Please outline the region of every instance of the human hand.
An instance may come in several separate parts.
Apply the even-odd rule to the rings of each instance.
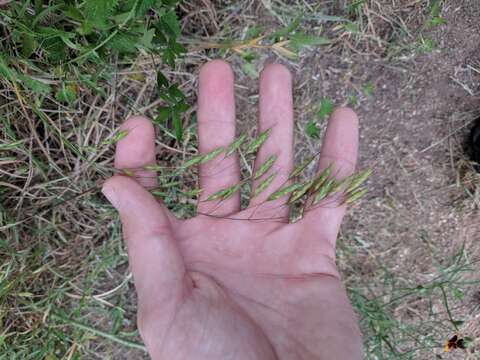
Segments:
[[[346,205],[317,207],[306,212],[303,220],[288,225],[288,207],[280,206],[286,198],[265,202],[267,196],[284,183],[293,169],[293,116],[291,74],[282,65],[269,65],[263,70],[260,81],[260,131],[272,128],[270,136],[260,149],[256,161],[257,168],[271,153],[279,155],[274,167],[279,174],[268,188],[252,199],[248,208],[241,210],[239,193],[220,203],[202,201],[218,190],[238,183],[240,176],[238,157],[218,158],[200,166],[200,186],[203,190],[198,207],[199,215],[189,220],[178,220],[147,191],[145,187],[155,186],[155,174],[144,170],[135,172],[136,177],[115,176],[104,183],[103,192],[119,212],[128,249],[131,268],[138,296],[138,326],[149,353],[155,359],[362,359],[362,343],[357,321],[337,272],[335,262],[335,243]],[[233,73],[227,63],[213,60],[202,68],[199,81],[198,124],[200,153],[206,153],[218,147],[230,145],[235,135],[235,115]],[[358,123],[356,115],[348,108],[339,108],[330,118],[319,161],[319,170],[331,165],[339,178],[353,173],[357,157]],[[154,128],[148,119],[134,116],[123,124],[122,129],[129,129],[128,135],[117,143],[115,162],[117,168],[139,168],[155,163]],[[257,218],[275,218],[271,221],[237,220],[252,218],[252,213]]]

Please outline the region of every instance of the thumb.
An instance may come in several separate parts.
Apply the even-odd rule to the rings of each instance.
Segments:
[[[185,282],[185,269],[183,260],[171,231],[172,223],[175,219],[169,217],[168,210],[153,197],[149,192],[133,179],[123,176],[114,176],[105,182],[102,192],[118,211],[120,215],[124,237],[127,244],[130,264],[138,294],[140,312],[144,313],[146,317],[156,317],[156,321],[163,319],[158,319],[158,314],[150,314],[155,309],[162,309],[164,320],[168,321],[168,314],[174,311],[175,305],[184,288]],[[141,326],[142,320],[139,316],[139,323]]]

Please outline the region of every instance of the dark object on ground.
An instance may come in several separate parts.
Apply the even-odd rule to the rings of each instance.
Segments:
[[[471,157],[472,161],[476,162],[477,163],[474,167],[477,172],[480,172],[480,118],[475,121],[475,124],[471,131],[470,137]]]

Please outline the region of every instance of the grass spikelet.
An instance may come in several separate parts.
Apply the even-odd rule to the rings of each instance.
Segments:
[[[242,134],[233,142],[228,146],[226,150],[225,157],[227,157],[231,155],[240,148],[240,146],[244,143],[246,138],[246,134]]]
[[[183,163],[181,167],[184,169],[185,169],[198,164],[203,161],[204,155],[198,155],[196,156],[191,158],[185,162]]]
[[[321,172],[314,181],[314,184],[312,188],[312,192],[317,192],[324,184],[330,176],[331,174],[332,168],[332,164],[331,164]]]
[[[259,134],[251,143],[249,143],[245,151],[246,154],[251,154],[256,152],[260,147],[268,138],[272,130],[271,128],[270,128]]]
[[[289,178],[289,180],[296,177],[302,173],[310,163],[314,160],[316,156],[311,156],[311,157],[304,161],[303,163],[296,167],[290,175]]]
[[[204,155],[203,154],[203,158],[198,162],[201,164],[203,164],[214,159],[224,151],[224,149],[223,147],[219,147]]]
[[[243,184],[243,182],[234,185],[230,187],[223,189],[222,189],[211,195],[205,200],[209,201],[219,200],[225,200],[229,198],[235,194],[237,192],[238,192]]]
[[[357,188],[354,192],[349,194],[349,196],[345,201],[346,204],[351,204],[357,201],[363,197],[368,191],[368,188],[360,187],[362,188]]]
[[[253,179],[256,180],[263,176],[265,173],[269,171],[278,157],[277,155],[271,155],[260,167],[256,172],[254,175]]]
[[[372,173],[372,169],[367,169],[359,173],[352,179],[350,184],[347,190],[348,194],[352,192],[359,187],[370,177]]]
[[[323,186],[321,186],[315,194],[313,202],[313,205],[315,205],[319,202],[324,199],[329,195],[332,188],[335,184],[335,180],[334,179],[330,179],[325,182]]]
[[[254,191],[252,198],[257,196],[262,192],[271,184],[275,177],[276,177],[277,173],[274,173],[269,176],[269,177],[262,181]]]
[[[287,204],[291,204],[303,197],[311,187],[313,183],[313,179],[309,181],[301,184],[301,187],[300,187],[296,190],[292,192],[291,196],[288,201]]]
[[[271,201],[276,200],[282,197],[287,195],[303,186],[303,183],[294,183],[292,184],[284,187],[276,191],[270,195],[267,199],[267,201]]]

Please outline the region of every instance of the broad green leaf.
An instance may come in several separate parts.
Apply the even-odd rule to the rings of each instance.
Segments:
[[[319,111],[318,109],[317,115],[321,120],[326,119],[333,113],[334,109],[334,105],[332,101],[330,99],[326,98],[322,98],[320,101]]]
[[[268,138],[272,130],[271,127],[263,132],[248,145],[246,150],[245,151],[246,155],[247,154],[255,153],[260,147]]]
[[[246,139],[246,135],[244,134],[242,134],[232,143],[228,146],[225,155],[225,157],[227,157],[231,155],[236,151],[238,150],[245,140]]]
[[[112,15],[115,8],[118,4],[118,0],[85,0],[84,10],[86,18],[92,23],[98,27],[103,28],[106,24],[108,17]]]
[[[278,156],[276,155],[271,155],[259,168],[254,175],[253,179],[256,180],[263,176],[266,172],[268,172],[273,165],[276,160],[277,160]]]
[[[159,70],[157,70],[157,84],[158,88],[164,88],[168,87],[169,83],[169,82],[165,75]]]
[[[320,130],[315,121],[311,120],[307,123],[305,130],[306,133],[310,138],[315,139],[319,139],[320,137]]]
[[[276,177],[277,173],[273,173],[267,178],[261,182],[260,183],[255,189],[252,197],[256,197],[257,196],[262,192],[271,184],[275,177]]]
[[[214,159],[224,151],[224,149],[223,147],[219,147],[204,155],[200,162],[200,164],[203,164]]]
[[[181,31],[180,25],[175,12],[174,10],[168,10],[161,18],[161,22],[165,25],[164,29],[167,30],[170,35],[176,37],[180,35]]]
[[[279,199],[279,198],[287,195],[303,186],[303,183],[295,183],[290,185],[289,185],[282,188],[276,191],[270,195],[267,199],[267,201],[271,201]]]
[[[152,41],[155,34],[155,28],[154,30],[153,28],[148,30],[146,29],[141,39],[140,38],[140,43],[142,44],[144,48],[148,49],[151,48],[152,44]]]

